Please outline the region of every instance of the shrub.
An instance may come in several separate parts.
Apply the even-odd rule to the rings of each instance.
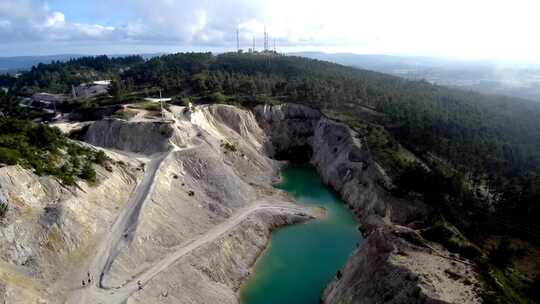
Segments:
[[[96,164],[103,165],[109,160],[109,159],[106,154],[102,151],[101,150],[94,154],[94,158],[93,160]]]
[[[140,109],[150,111],[155,111],[159,112],[161,110],[161,106],[160,103],[151,101],[145,101],[137,103],[128,106],[131,108],[136,109]]]
[[[79,175],[80,178],[92,183],[96,182],[96,173],[91,164],[90,163],[86,163],[82,169],[80,174]]]
[[[429,228],[422,233],[422,236],[431,241],[439,243],[445,246],[449,251],[460,254],[465,257],[473,259],[481,256],[481,252],[479,248],[478,248],[462,235],[455,227],[450,224],[441,220],[436,222],[433,226]]]
[[[16,165],[20,160],[21,156],[19,152],[18,151],[7,148],[0,147],[0,163],[2,163],[8,165]]]
[[[219,92],[215,92],[209,96],[209,101],[213,103],[224,103],[227,101],[227,97],[221,93]]]
[[[236,146],[235,146],[232,144],[227,142],[222,144],[221,145],[222,148],[231,152],[236,152],[237,150]]]
[[[489,258],[493,264],[501,268],[505,268],[512,265],[516,252],[511,246],[511,243],[509,239],[505,237],[500,240],[495,248],[489,253]]]
[[[131,110],[126,110],[122,109],[117,111],[113,114],[113,117],[120,119],[126,120],[130,120],[131,118],[135,117],[137,113],[136,112]]]
[[[171,125],[166,123],[164,124],[163,124],[159,127],[159,131],[161,135],[168,137],[172,135],[173,131],[173,129]]]
[[[8,208],[8,203],[6,202],[0,201],[0,218],[6,217],[4,216],[7,214]]]

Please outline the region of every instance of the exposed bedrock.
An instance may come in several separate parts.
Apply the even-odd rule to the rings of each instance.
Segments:
[[[107,169],[96,165],[98,184],[90,185],[80,181],[77,187],[67,188],[51,177],[38,177],[29,170],[16,166],[0,168],[0,200],[9,202],[9,212],[0,224],[0,235],[4,240],[0,245],[0,302],[13,303],[159,303],[237,303],[237,290],[245,280],[254,262],[266,246],[273,228],[306,220],[312,217],[305,208],[293,204],[288,196],[271,186],[278,169],[278,164],[265,155],[263,145],[266,137],[252,112],[229,106],[199,106],[189,114],[185,108],[173,107],[167,113],[169,122],[105,120],[92,123],[85,132],[84,137],[88,144],[101,147],[113,161]],[[144,281],[144,289],[131,291],[121,287],[139,280]],[[156,155],[165,157],[153,171],[151,163],[156,161]],[[101,275],[101,261],[106,259],[112,261]],[[98,279],[106,287],[118,287],[106,291],[94,284]],[[81,285],[89,272],[93,284]],[[128,225],[122,228],[124,215],[129,218]],[[139,193],[148,193],[139,199],[131,200]],[[188,250],[193,242],[199,242],[200,246]],[[136,208],[140,212],[128,212]]]
[[[136,170],[137,163],[129,164],[128,160],[124,159],[126,165],[112,165],[112,172],[96,166],[100,185],[92,186],[82,182],[75,188],[67,188],[51,177],[38,177],[31,171],[18,166],[0,168],[0,199],[9,203],[9,212],[0,224],[0,285],[4,286],[5,292],[0,294],[0,303],[61,303],[57,295],[65,293],[73,279],[65,280],[71,271],[80,266],[87,254],[95,244],[96,239],[108,233],[107,229],[111,224],[119,209],[123,208],[129,194],[134,188],[140,171]]]
[[[394,197],[389,191],[392,186],[392,182],[383,169],[372,157],[367,147],[357,135],[346,125],[326,118],[317,111],[305,106],[292,104],[286,104],[275,106],[258,106],[254,112],[269,137],[265,147],[268,154],[274,157],[291,152],[307,151],[301,158],[306,159],[316,167],[325,182],[337,191],[359,219],[366,238],[360,247],[352,254],[344,268],[331,284],[326,289],[322,297],[323,303],[471,303],[478,303],[479,299],[475,291],[477,283],[476,276],[471,266],[452,259],[447,251],[442,248],[425,247],[421,244],[414,244],[418,236],[417,232],[405,226],[417,217],[424,205]]]
[[[168,151],[168,140],[172,135],[173,131],[170,123],[154,122],[128,122],[116,119],[104,119],[96,122],[90,125],[83,137],[84,141],[93,145],[106,148],[148,155]]]
[[[437,301],[470,303],[475,282],[472,270],[447,258],[443,248],[435,255],[432,249],[414,245],[409,240],[416,232],[403,226],[414,217],[419,206],[392,197],[387,190],[391,182],[363,144],[347,126],[330,120],[311,108],[295,105],[257,107],[253,112],[223,105],[197,106],[194,111],[172,106],[167,113],[169,122],[105,120],[94,122],[85,130],[84,139],[88,144],[101,147],[112,160],[110,169],[96,166],[99,183],[93,186],[80,181],[78,187],[67,188],[51,177],[38,177],[29,170],[16,166],[0,168],[0,199],[9,203],[9,212],[0,225],[0,235],[4,240],[0,245],[0,302],[13,303],[65,303],[66,299],[75,299],[74,303],[238,303],[237,291],[248,275],[251,267],[266,246],[273,228],[310,219],[309,212],[291,203],[288,196],[271,186],[280,166],[273,158],[308,160],[316,166],[325,182],[338,191],[360,219],[367,238],[351,257],[340,275],[324,293],[324,303],[414,303],[414,297],[433,303]],[[130,286],[142,279],[145,288],[128,292],[129,288],[103,290],[94,285],[83,288],[80,283],[90,271],[95,283],[100,270],[93,269],[95,257],[104,252],[113,231],[126,240],[118,245],[119,255],[113,255],[111,267],[103,274],[103,285],[110,287]],[[148,193],[137,206],[135,225],[125,230],[110,230],[128,209],[133,193]],[[169,151],[153,173],[148,160]],[[200,242],[200,246],[187,251],[194,242]],[[143,182],[148,175],[152,177],[147,183]],[[146,185],[147,191],[137,191]]]
[[[356,215],[362,220],[363,230],[368,231],[383,224],[383,219],[398,223],[406,223],[415,217],[420,206],[407,201],[399,200],[388,193],[387,188],[391,187],[391,182],[381,166],[377,164],[366,147],[352,130],[343,124],[326,118],[317,111],[305,106],[293,104],[286,104],[277,106],[260,106],[255,109],[256,116],[269,138],[265,146],[267,153],[272,157],[282,154],[286,151],[299,151],[299,148],[308,146],[304,150],[310,154],[295,157],[306,159],[316,167],[325,182],[341,194],[342,198],[350,205]]]

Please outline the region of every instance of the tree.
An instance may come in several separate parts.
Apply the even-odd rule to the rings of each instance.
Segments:
[[[504,268],[512,265],[516,252],[511,246],[510,238],[505,237],[500,240],[495,248],[490,252],[489,257],[493,264],[499,267]]]
[[[88,181],[89,182],[96,182],[96,173],[91,164],[90,163],[86,163],[83,167],[80,174],[79,175],[80,178]]]
[[[8,208],[8,203],[3,201],[0,201],[0,218],[6,217],[4,216],[7,214]]]
[[[113,98],[115,101],[120,102],[124,97],[126,93],[126,88],[124,82],[120,80],[112,80],[108,92]]]

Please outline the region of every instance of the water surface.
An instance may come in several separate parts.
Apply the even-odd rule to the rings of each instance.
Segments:
[[[270,244],[256,264],[253,275],[242,289],[240,297],[243,304],[317,304],[324,289],[344,264],[361,238],[357,228],[358,224],[353,215],[346,206],[332,190],[323,184],[316,170],[310,166],[295,166],[282,169],[282,183],[275,186],[288,192],[301,204],[322,206],[329,212],[325,218],[311,221],[307,223],[280,228],[272,233]]]

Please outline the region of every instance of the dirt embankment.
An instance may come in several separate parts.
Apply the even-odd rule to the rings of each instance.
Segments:
[[[157,153],[162,153],[168,150],[169,146],[168,140],[172,136],[173,130],[170,123],[157,121],[149,122],[128,122],[116,119],[106,119],[91,123],[83,137],[84,141],[95,146],[128,152],[150,155]]]
[[[66,188],[52,178],[35,176],[32,172],[18,167],[0,168],[0,197],[9,202],[10,210],[0,229],[4,241],[0,246],[0,298],[9,303],[169,303],[237,303],[237,290],[247,277],[251,266],[267,244],[272,229],[278,226],[306,220],[313,216],[309,210],[298,210],[283,193],[273,188],[272,184],[280,164],[270,157],[287,159],[293,156],[310,160],[318,169],[324,180],[339,192],[362,222],[367,238],[324,294],[324,303],[417,303],[413,300],[422,298],[429,302],[456,302],[473,303],[474,273],[444,257],[447,253],[441,249],[437,255],[432,250],[414,244],[414,230],[403,227],[415,214],[416,205],[393,198],[385,188],[390,181],[358,138],[345,126],[327,119],[315,110],[295,105],[260,107],[251,112],[228,105],[199,106],[194,110],[172,106],[165,123],[159,121],[129,122],[117,120],[98,121],[89,126],[84,137],[89,144],[102,148],[113,161],[108,171],[98,166],[99,184],[93,186],[80,182],[77,188]],[[90,271],[91,283],[81,286]],[[129,212],[134,205],[138,212]]]
[[[345,125],[328,119],[316,111],[304,106],[288,104],[277,106],[260,106],[254,110],[263,128],[270,137],[266,147],[270,156],[285,156],[289,153],[304,153],[304,159],[308,159],[318,170],[324,181],[338,191],[351,210],[360,220],[365,239],[359,248],[353,253],[340,273],[324,292],[321,300],[325,303],[478,303],[480,300],[477,294],[477,276],[468,262],[462,263],[457,261],[443,248],[433,249],[435,245],[425,245],[421,242],[416,242],[418,235],[416,231],[406,227],[418,214],[424,206],[392,196],[388,190],[392,182],[383,169],[372,157],[368,149],[357,135]]]
[[[89,126],[84,136],[87,143],[104,150],[112,160],[108,170],[97,166],[99,184],[91,186],[79,181],[78,187],[66,188],[52,178],[35,176],[32,172],[18,167],[0,168],[0,192],[11,207],[0,229],[5,240],[0,247],[0,298],[7,303],[203,303],[237,303],[237,290],[248,275],[251,266],[267,244],[272,229],[278,226],[306,220],[314,216],[310,211],[292,204],[287,196],[271,186],[279,165],[264,154],[265,135],[251,112],[228,106],[202,106],[193,112],[186,108],[172,107],[165,124],[159,121],[130,122],[115,120],[98,121]]]

